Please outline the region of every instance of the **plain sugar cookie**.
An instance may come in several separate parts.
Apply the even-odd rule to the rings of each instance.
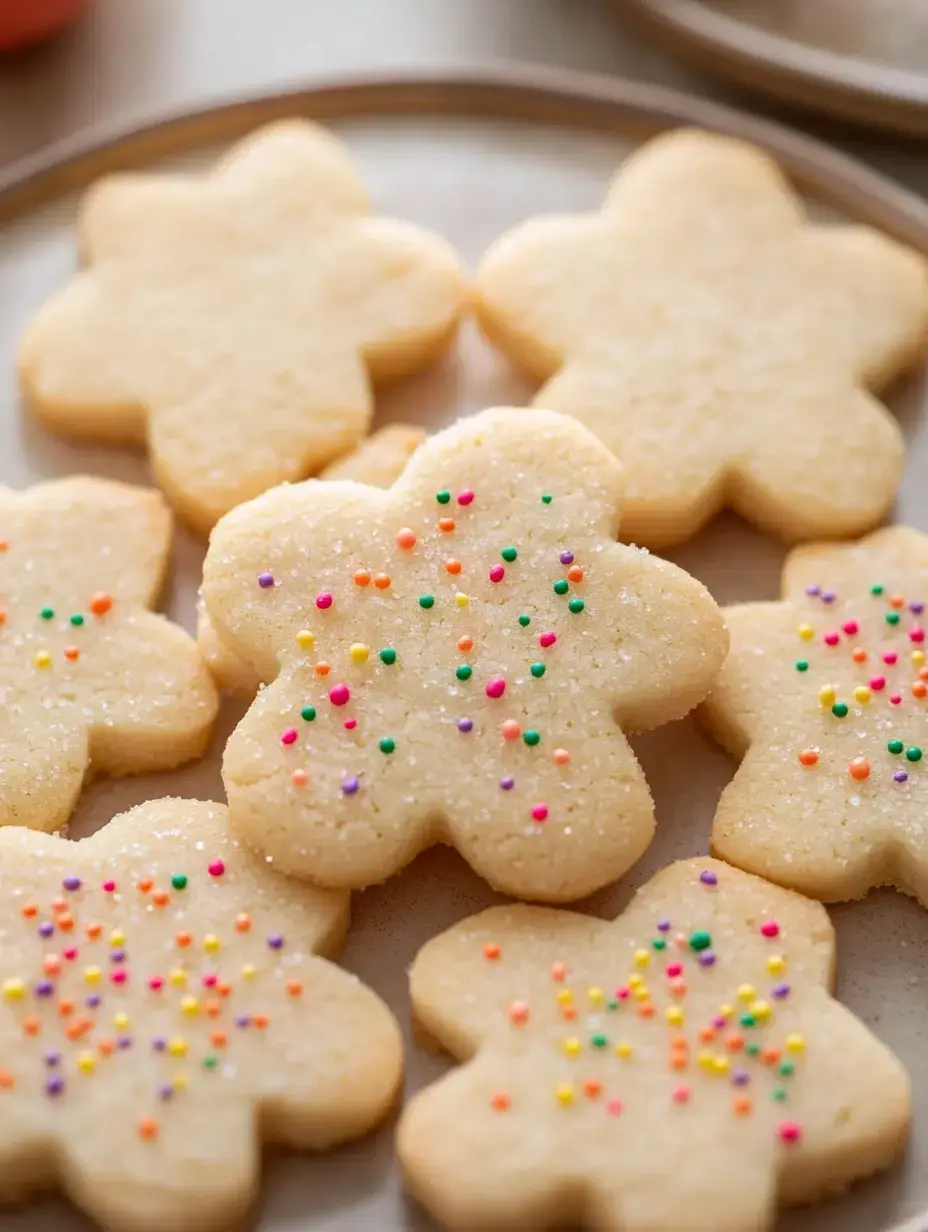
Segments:
[[[398,1130],[398,1153],[411,1191],[445,1227],[456,1230],[582,1226],[602,1232],[754,1232],[773,1227],[776,1206],[818,1199],[889,1165],[903,1147],[910,1119],[909,1083],[900,1063],[828,992],[834,961],[834,933],[823,907],[710,859],[691,859],[670,866],[639,891],[625,914],[611,923],[564,911],[516,906],[494,908],[458,924],[423,947],[410,972],[414,1013],[425,1032],[464,1063],[407,1104]]]
[[[677,567],[617,542],[622,471],[610,453],[576,420],[546,412],[491,410],[466,419],[423,443],[387,492],[353,483],[307,483],[277,489],[226,516],[212,534],[204,575],[203,601],[221,639],[268,682],[227,744],[223,772],[234,832],[286,871],[328,886],[357,887],[382,881],[435,841],[450,843],[495,887],[517,896],[557,901],[578,898],[622,875],[649,844],[654,824],[651,794],[622,730],[647,729],[683,715],[706,694],[727,649],[727,637],[718,608],[704,588]]]
[[[3,1148],[0,1154],[0,1199],[17,1200],[57,1183],[76,1204],[112,1232],[224,1232],[240,1223],[258,1190],[261,1139],[299,1149],[325,1149],[372,1129],[393,1104],[402,1072],[399,1028],[384,1004],[355,978],[318,957],[339,948],[348,920],[348,896],[291,883],[230,839],[224,806],[190,800],[159,800],[118,816],[92,838],[76,843],[12,828],[0,832],[0,1084]]]
[[[712,850],[729,862],[826,901],[858,898],[874,886],[893,885],[928,905],[928,676],[925,605],[928,598],[928,535],[894,526],[849,545],[812,545],[793,551],[785,566],[782,601],[739,605],[725,611],[732,637],[731,652],[703,712],[711,729],[742,764],[720,800],[712,831]]]
[[[0,488],[0,824],[55,831],[67,822],[87,773],[129,774],[168,770],[203,754],[219,706],[214,685],[192,639],[179,627],[149,610],[159,596],[169,555],[172,518],[159,493],[93,478],[77,477],[40,484],[22,493]]]
[[[789,539],[858,534],[880,521],[892,504],[901,474],[904,447],[898,425],[871,393],[923,357],[928,333],[928,266],[922,257],[864,226],[813,226],[777,166],[763,152],[728,137],[682,130],[655,139],[633,154],[616,175],[602,209],[596,214],[535,218],[499,239],[485,256],[478,274],[476,307],[488,337],[543,385],[536,404],[576,416],[621,458],[627,474],[622,536],[657,549],[681,542],[728,504],[756,525]]]
[[[19,370],[22,389],[35,412],[52,430],[75,438],[148,444],[155,476],[183,518],[204,535],[226,510],[282,481],[314,473],[352,447],[368,431],[372,410],[370,384],[416,371],[436,359],[452,339],[464,292],[458,260],[446,242],[415,226],[374,215],[344,146],[324,129],[299,119],[263,128],[232,148],[208,177],[122,175],[105,179],[89,192],[80,214],[80,237],[88,268],[43,307],[20,341]]]

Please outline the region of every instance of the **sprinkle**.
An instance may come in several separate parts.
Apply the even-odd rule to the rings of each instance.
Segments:
[[[393,753],[396,747],[395,742],[391,737],[382,737],[379,742],[379,748],[381,752],[388,755]]]
[[[848,707],[846,703],[842,702],[836,702],[831,709],[834,716],[838,718],[843,718],[847,716],[848,712]]]
[[[497,676],[490,679],[485,687],[486,696],[492,699],[499,699],[504,695],[506,688],[506,682],[504,678]]]
[[[383,647],[379,653],[379,658],[384,665],[391,666],[396,662],[397,655],[395,649],[391,647]]]
[[[704,885],[709,886],[713,886],[717,885],[718,879],[716,874],[711,870],[706,869],[701,871],[699,880]]]
[[[552,759],[555,764],[561,766],[569,765],[571,759],[569,751],[562,748],[558,748],[553,751],[552,755]]]
[[[263,589],[268,589],[274,587],[275,583],[275,579],[273,574],[269,572],[263,572],[258,575],[257,579],[259,587]]]
[[[519,615],[518,620],[519,625],[524,628],[528,626],[531,622],[531,617],[527,613],[523,613]]]
[[[532,807],[531,812],[532,819],[537,823],[541,823],[547,820],[549,813],[548,806],[544,803],[537,803]]]
[[[569,611],[573,614],[578,614],[582,613],[585,607],[585,601],[576,597],[571,599],[568,606]]]
[[[806,767],[811,767],[817,765],[819,758],[819,751],[813,748],[806,748],[800,752],[799,757],[800,764]]]
[[[530,747],[534,747],[538,745],[541,739],[541,735],[537,730],[531,729],[527,729],[523,734],[523,740],[526,745]]]
[[[449,504],[451,497],[449,490],[442,490],[436,493],[436,501],[440,504]]]
[[[366,569],[357,569],[353,575],[353,580],[356,585],[363,588],[368,586],[372,580],[372,576],[370,571]]]
[[[515,779],[511,776],[505,776],[499,780],[499,785],[502,790],[509,791],[515,786]]]
[[[497,960],[501,955],[501,948],[496,942],[487,942],[484,946],[483,951],[484,957],[489,960]]]
[[[544,631],[539,637],[539,645],[543,648],[548,648],[556,643],[557,639],[557,634],[553,631]]]
[[[801,1128],[798,1123],[790,1121],[784,1121],[779,1124],[777,1132],[780,1139],[785,1145],[791,1145],[800,1141],[801,1135]]]
[[[367,662],[370,652],[369,647],[362,643],[353,643],[349,649],[349,656],[353,663],[360,664]]]
[[[807,660],[797,660],[795,663],[795,669],[801,673],[808,671],[809,664]]]
[[[474,492],[470,489],[464,489],[458,494],[457,501],[458,504],[465,507],[471,504],[474,499]]]
[[[849,772],[851,777],[856,781],[865,781],[870,775],[871,769],[869,761],[863,755],[853,758],[849,765]]]
[[[409,527],[400,529],[396,537],[397,546],[402,549],[408,550],[415,546],[417,539],[416,535]]]
[[[908,775],[905,771],[899,770],[894,773],[893,778],[895,782],[900,783],[905,783],[908,779]]]
[[[503,722],[501,726],[501,734],[504,740],[511,741],[518,739],[521,733],[521,728],[517,721],[509,719]]]
[[[420,607],[425,610],[431,609],[434,605],[434,596],[430,594],[424,594],[419,596],[418,603]]]
[[[562,596],[568,593],[569,587],[569,583],[564,579],[558,579],[553,586],[554,593],[559,596]]]
[[[865,686],[859,686],[854,689],[854,700],[861,704],[867,704],[871,699],[871,690]]]
[[[498,583],[504,579],[505,575],[505,570],[503,566],[495,563],[489,570],[489,580],[493,583]]]
[[[360,786],[360,782],[358,776],[350,776],[342,781],[341,786],[341,791],[346,795],[351,795],[356,794]]]
[[[113,601],[107,592],[101,591],[93,595],[88,605],[92,614],[96,616],[102,616],[111,610]]]
[[[507,1012],[509,1020],[513,1025],[520,1026],[527,1022],[529,1015],[529,1007],[524,1001],[515,1001],[511,1003]]]
[[[691,1089],[685,1085],[680,1085],[675,1087],[672,1093],[673,1102],[679,1105],[687,1103],[691,1097]]]
[[[500,1090],[493,1093],[490,1100],[490,1105],[494,1111],[507,1111],[511,1106],[511,1098],[508,1092]]]
[[[906,749],[905,754],[907,760],[912,763],[916,763],[922,759],[922,751],[919,747],[913,746]]]
[[[328,592],[320,592],[315,599],[315,604],[318,609],[322,610],[326,610],[332,607],[334,600],[332,594]]]
[[[454,576],[461,574],[462,566],[460,560],[453,558],[449,558],[444,563],[444,567],[446,572]]]
[[[780,927],[777,921],[774,920],[764,921],[760,928],[760,932],[764,937],[769,939],[776,938],[780,933]]]
[[[158,1136],[159,1128],[157,1121],[150,1117],[140,1118],[137,1124],[137,1131],[140,1138],[144,1141],[152,1141],[156,1140]]]
[[[875,675],[869,679],[869,686],[872,691],[879,692],[884,691],[886,684],[886,678],[882,675]]]
[[[36,653],[33,660],[34,664],[37,668],[43,669],[48,668],[51,664],[51,656],[47,649]]]
[[[225,871],[225,863],[220,859],[215,859],[208,864],[208,871],[210,876],[217,877],[222,876]]]
[[[285,745],[290,745],[295,743],[298,738],[298,731],[294,728],[289,728],[284,731],[281,736],[281,742]]]
[[[891,611],[885,614],[885,620],[888,625],[895,626],[900,622],[899,612]]]
[[[348,685],[343,683],[338,683],[329,690],[329,699],[332,704],[339,707],[344,706],[350,700],[351,694]]]
[[[455,519],[448,517],[444,517],[439,519],[438,525],[440,530],[444,533],[450,533],[454,531],[456,527]]]
[[[689,946],[694,952],[698,952],[706,950],[711,946],[711,935],[706,930],[696,930],[691,935],[689,939]]]
[[[819,693],[819,700],[821,705],[826,708],[831,706],[836,700],[836,694],[834,688],[827,686],[821,689]]]
[[[390,587],[391,581],[389,575],[382,573],[378,573],[374,575],[373,581],[376,588],[382,590]]]
[[[471,678],[473,670],[471,666],[467,664],[461,664],[456,669],[455,673],[456,677],[459,681],[464,682]]]
[[[460,732],[466,734],[472,731],[473,727],[473,721],[469,718],[463,718],[458,721],[457,727]]]

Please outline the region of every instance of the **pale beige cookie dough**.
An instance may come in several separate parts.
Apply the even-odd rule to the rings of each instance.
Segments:
[[[52,831],[66,824],[88,773],[128,774],[167,770],[200,755],[207,745],[218,704],[214,685],[192,639],[179,627],[149,610],[158,598],[170,553],[171,516],[159,493],[93,478],[77,477],[40,484],[22,493],[0,487],[0,824]]]
[[[543,385],[536,403],[578,417],[619,455],[628,473],[622,536],[658,549],[686,539],[724,506],[786,539],[857,534],[881,520],[894,499],[902,468],[904,442],[893,418],[871,394],[924,356],[928,327],[928,266],[922,257],[865,226],[813,226],[779,169],[761,150],[719,135],[683,130],[651,140],[620,167],[599,213],[531,219],[497,241],[485,256],[477,278],[477,312],[486,335]]]
[[[397,423],[385,426],[364,440],[352,451],[320,473],[319,478],[351,480],[380,487],[389,487],[401,473],[413,452],[426,438],[426,431],[418,426]],[[197,643],[218,686],[225,691],[243,695],[253,695],[261,683],[254,672],[220,641],[200,597],[197,614]]]
[[[449,1229],[537,1229],[580,1225],[601,1232],[758,1232],[773,1225],[777,1205],[816,1200],[888,1165],[902,1149],[910,1119],[909,1084],[901,1064],[829,993],[834,963],[834,934],[824,908],[714,860],[693,858],[670,866],[640,891],[622,917],[611,923],[568,912],[518,906],[494,908],[457,925],[426,945],[413,964],[411,986],[414,1013],[425,1031],[464,1063],[406,1105],[398,1132],[398,1151],[411,1191]]]
[[[338,950],[348,921],[348,895],[311,889],[288,881],[230,838],[225,806],[190,800],[158,800],[118,816],[93,837],[77,844],[12,828],[0,832],[0,1108],[4,1132],[0,1161],[0,1199],[20,1200],[55,1183],[98,1223],[115,1232],[220,1232],[239,1226],[258,1189],[261,1139],[300,1149],[326,1148],[365,1133],[385,1115],[395,1098],[402,1069],[398,1026],[383,1003],[356,979],[317,956]]]
[[[204,571],[205,606],[221,638],[267,683],[227,745],[223,770],[234,832],[286,871],[329,886],[360,887],[391,876],[431,843],[451,843],[493,886],[518,896],[557,901],[577,898],[619,877],[648,846],[654,827],[651,794],[622,731],[653,727],[685,713],[707,693],[727,649],[727,637],[718,608],[703,587],[677,567],[616,542],[623,473],[613,456],[576,420],[546,412],[496,409],[461,421],[420,446],[395,484],[386,491],[351,483],[309,483],[277,489],[227,515],[213,532]]]
[[[325,130],[300,119],[263,128],[232,148],[209,177],[122,175],[104,179],[84,199],[79,236],[89,266],[41,309],[21,340],[19,378],[30,405],[50,429],[75,438],[148,444],[156,477],[183,518],[203,534],[231,507],[282,481],[304,478],[337,458],[367,433],[372,411],[371,383],[412,373],[436,359],[453,337],[464,291],[457,258],[445,241],[413,225],[374,215],[345,147]]]
[[[704,710],[710,728],[743,764],[722,796],[713,826],[712,849],[726,860],[827,902],[862,897],[873,886],[892,885],[928,904],[928,676],[925,603],[928,598],[928,535],[894,526],[849,545],[812,545],[793,551],[785,566],[782,601],[739,605],[725,611],[732,636],[731,652]]]

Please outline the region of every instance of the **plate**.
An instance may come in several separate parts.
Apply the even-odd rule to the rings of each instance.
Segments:
[[[123,451],[74,446],[48,436],[19,410],[10,366],[16,337],[31,313],[75,268],[75,193],[105,171],[128,166],[202,167],[235,135],[275,117],[299,113],[329,122],[350,146],[379,208],[444,233],[472,265],[498,233],[533,213],[596,208],[613,168],[644,136],[672,125],[695,122],[756,141],[772,150],[805,191],[817,215],[870,221],[928,251],[928,207],[896,186],[823,146],[767,123],[655,87],[582,76],[501,73],[346,83],[242,101],[83,142],[16,169],[0,182],[0,351],[6,360],[0,376],[0,481],[18,488],[40,479],[84,471],[141,483],[151,482],[145,458]],[[928,1205],[928,914],[904,897],[885,891],[831,911],[839,935],[839,996],[906,1062],[915,1087],[916,1124],[908,1157],[889,1173],[824,1206],[783,1215],[777,1232],[880,1232]],[[442,929],[497,900],[453,852],[435,848],[389,883],[354,896],[354,922],[343,960],[392,1005],[407,1034],[407,1087],[410,1092],[442,1074],[448,1063],[417,1048],[411,1031],[406,971],[419,946]],[[428,1218],[405,1200],[393,1165],[392,1126],[333,1155],[270,1157],[256,1225],[263,1232],[356,1232],[361,1227],[433,1232]],[[658,836],[645,857],[620,883],[585,903],[582,909],[612,917],[653,872],[675,858],[705,852],[713,807],[734,766],[689,719],[633,741],[657,800]],[[456,351],[435,370],[392,390],[378,402],[378,422],[409,418],[434,428],[488,404],[526,402],[533,390],[467,325]],[[732,517],[724,517],[674,555],[724,602],[776,596],[784,548]],[[201,763],[171,774],[93,783],[85,791],[69,832],[78,837],[91,833],[121,809],[162,794],[221,799],[220,751],[242,708],[227,702],[211,753]],[[910,441],[911,459],[900,501],[900,518],[928,529],[928,494],[915,477],[928,466],[924,378],[898,389],[892,400]],[[191,630],[204,545],[179,529],[167,611]],[[48,1198],[0,1225],[21,1232],[76,1232],[88,1226],[63,1200]]]

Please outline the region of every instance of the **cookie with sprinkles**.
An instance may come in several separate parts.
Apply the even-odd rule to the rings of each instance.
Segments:
[[[426,439],[426,431],[415,425],[393,423],[379,429],[349,453],[320,473],[319,479],[351,480],[380,487],[389,487],[401,473],[415,449]],[[243,695],[254,694],[260,684],[254,672],[221,642],[209,618],[201,598],[198,603],[197,643],[218,686],[225,691]]]
[[[87,773],[128,774],[168,770],[204,752],[218,707],[214,685],[192,639],[180,628],[150,610],[161,590],[170,549],[171,517],[162,497],[155,492],[84,476],[44,483],[23,492],[0,489],[0,821],[51,832],[66,824]]]
[[[486,335],[532,377],[543,382],[536,404],[577,416],[623,459],[629,475],[622,537],[660,549],[685,540],[724,507],[732,507],[749,521],[789,540],[861,534],[885,517],[901,479],[904,445],[897,423],[873,395],[901,372],[919,367],[928,343],[928,265],[922,255],[867,227],[813,224],[778,166],[762,150],[718,134],[681,130],[648,141],[621,166],[598,212],[532,218],[497,240],[484,257],[476,279],[476,312]]]
[[[387,1113],[396,1095],[402,1068],[399,1028],[384,1004],[355,978],[323,959],[339,947],[348,921],[348,895],[291,883],[230,838],[225,806],[189,800],[159,800],[122,814],[90,839],[75,843],[18,829],[0,831],[0,1115],[3,1126],[0,1197],[20,1199],[55,1182],[87,1213],[113,1232],[222,1232],[239,1223],[256,1194],[262,1139],[301,1149],[323,1149],[365,1133]]]
[[[580,423],[558,414],[496,409],[468,418],[424,442],[389,491],[352,484],[310,482],[278,489],[228,514],[214,530],[204,572],[205,607],[221,638],[267,683],[228,743],[223,770],[234,832],[286,871],[326,885],[358,887],[385,879],[433,842],[451,843],[493,886],[518,896],[560,901],[577,898],[619,877],[648,846],[654,825],[651,795],[622,731],[649,728],[684,714],[706,694],[725,654],[728,638],[718,609],[704,588],[678,568],[616,541],[623,474],[616,460]]]
[[[156,478],[185,522],[204,535],[226,510],[276,484],[316,473],[353,447],[369,431],[373,407],[372,387],[420,371],[441,356],[453,338],[465,295],[458,258],[446,242],[423,228],[375,214],[346,147],[329,131],[302,119],[290,119],[261,128],[231,148],[208,175],[113,175],[92,186],[82,204],[78,231],[87,266],[40,309],[19,344],[18,373],[24,396],[43,425],[66,437],[148,446]]]
[[[398,1152],[411,1192],[450,1229],[587,1227],[606,1232],[753,1232],[772,1227],[777,1206],[814,1200],[889,1165],[904,1145],[910,1118],[909,1082],[899,1061],[828,992],[834,965],[834,935],[824,907],[711,859],[691,859],[669,866],[641,890],[614,923],[546,908],[513,906],[490,909],[451,928],[420,950],[410,975],[414,1013],[423,1030],[463,1064],[408,1103],[398,1129]]]
[[[735,606],[725,612],[733,641],[730,655],[704,709],[709,727],[742,764],[720,800],[712,831],[713,851],[734,864],[828,902],[860,897],[874,886],[892,885],[928,904],[928,691],[925,602],[928,598],[928,536],[913,529],[890,527],[853,544],[810,545],[792,552],[785,565],[782,601]]]

